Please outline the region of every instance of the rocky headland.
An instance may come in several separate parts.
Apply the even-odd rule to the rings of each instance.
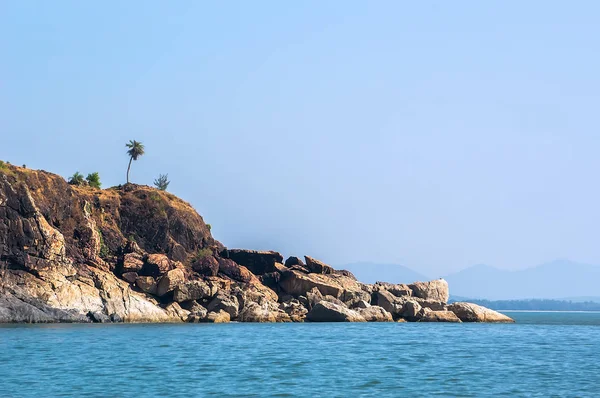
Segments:
[[[305,322],[514,322],[508,316],[468,302],[448,304],[449,293],[447,281],[441,280],[403,284],[384,283],[366,284],[360,282],[348,271],[335,269],[314,258],[285,257],[274,251],[228,249],[212,237],[210,228],[192,206],[171,194],[150,187],[131,184],[104,190],[70,185],[61,177],[51,173],[4,165],[0,170],[0,322]]]

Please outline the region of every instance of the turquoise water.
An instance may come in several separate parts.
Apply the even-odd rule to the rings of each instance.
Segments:
[[[508,313],[519,322],[513,325],[473,324],[225,324],[133,325],[0,325],[0,397],[99,396],[122,397],[270,396],[291,397],[322,396],[326,397],[373,396],[385,397],[454,396],[467,397],[496,396],[583,397],[600,395],[600,313]]]

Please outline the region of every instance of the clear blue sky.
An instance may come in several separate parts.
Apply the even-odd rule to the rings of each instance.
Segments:
[[[311,254],[335,265],[362,260],[403,264],[434,277],[478,263],[516,269],[561,257],[600,264],[600,155],[600,3],[593,1],[465,1],[459,2],[339,1],[167,2],[163,1],[97,2],[67,1],[15,1],[0,2],[0,159],[66,175],[99,171],[106,187],[124,182],[127,163],[124,142],[133,138],[146,144],[147,154],[132,166],[132,181],[150,184],[159,173],[169,173],[172,192],[191,202],[213,227],[214,235],[228,246],[280,250],[286,255]]]

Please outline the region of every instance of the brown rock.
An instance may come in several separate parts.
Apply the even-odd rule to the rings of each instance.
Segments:
[[[163,254],[149,254],[145,260],[145,262],[141,271],[141,275],[148,275],[156,277],[162,275],[166,273],[173,268],[171,262],[167,256]]]
[[[453,312],[462,322],[480,322],[503,323],[514,323],[513,319],[505,315],[487,308],[475,304],[463,302],[457,302],[452,304],[448,305],[448,310]]]
[[[194,280],[192,281],[188,281],[177,285],[174,290],[173,299],[174,301],[179,302],[209,298],[213,296],[216,292],[209,284],[203,281],[199,280]]]
[[[236,296],[230,296],[220,292],[217,296],[212,299],[206,307],[209,312],[218,312],[222,310],[228,313],[231,319],[237,318],[239,309],[239,304],[238,300]]]
[[[226,257],[247,268],[251,272],[256,275],[261,275],[267,273],[276,272],[275,263],[283,263],[283,258],[280,253],[273,251],[262,251],[239,249],[230,249],[226,251]]]
[[[157,284],[154,278],[150,276],[138,276],[135,281],[136,286],[141,290],[146,293],[154,295],[157,293]]]
[[[157,296],[163,296],[172,291],[180,284],[181,284],[185,281],[185,277],[184,272],[180,269],[173,269],[162,276],[159,281],[157,287]]]
[[[340,305],[322,300],[313,307],[308,313],[306,319],[312,322],[365,322],[366,320],[356,311],[352,310]]]
[[[136,280],[138,276],[139,275],[135,272],[127,272],[122,274],[122,279],[130,283],[135,283]]]
[[[371,306],[367,308],[362,308],[358,310],[359,314],[368,322],[389,322],[393,321],[392,314],[385,310],[381,307],[377,306]]]
[[[436,280],[427,282],[416,282],[410,285],[409,286],[413,293],[413,296],[428,300],[438,301],[440,302],[447,303],[449,295],[448,283],[443,279]]]
[[[303,261],[299,258],[294,256],[290,256],[285,262],[285,266],[289,268],[289,267],[294,266],[299,266],[303,268],[305,267],[305,265]]]
[[[318,260],[308,256],[305,256],[306,263],[306,267],[308,268],[311,273],[326,274],[333,274],[335,270],[330,266]]]
[[[218,259],[219,265],[219,272],[237,281],[249,283],[255,277],[247,268],[238,264],[230,259],[220,258]]]
[[[240,313],[239,317],[239,321],[244,322],[270,323],[275,322],[290,322],[291,320],[289,315],[278,307],[276,303],[268,302],[261,305],[255,302],[249,302]]]
[[[460,323],[461,321],[453,312],[449,311],[427,311],[420,320],[420,322],[449,322]]]
[[[231,319],[230,318],[230,314],[225,311],[221,310],[218,312],[209,312],[206,318],[205,319],[206,322],[213,323],[229,323]]]
[[[192,269],[196,272],[202,275],[211,276],[217,276],[219,269],[219,263],[215,257],[211,256],[206,256],[195,260],[192,264]]]
[[[135,252],[131,252],[133,253],[128,253],[123,256],[123,260],[122,271],[123,273],[136,272],[136,273],[142,270],[144,263],[141,255]]]
[[[185,310],[177,303],[169,303],[165,308],[166,313],[173,318],[183,321],[187,321],[188,317],[189,317],[190,313],[189,311]]]

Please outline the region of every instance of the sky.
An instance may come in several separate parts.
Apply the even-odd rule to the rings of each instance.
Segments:
[[[170,175],[170,191],[191,203],[212,227],[213,235],[230,248],[276,249],[286,255],[311,255],[334,265],[363,261],[402,264],[434,278],[481,262],[502,269],[517,269],[560,258],[600,265],[598,231],[600,224],[600,42],[600,3],[593,1],[466,1],[458,2],[338,1],[170,2],[158,1],[100,2],[0,1],[0,159],[67,176],[98,171],[105,187],[124,183],[127,161],[125,143],[132,138],[144,143],[147,153],[132,165],[131,181],[150,185],[161,172]]]

